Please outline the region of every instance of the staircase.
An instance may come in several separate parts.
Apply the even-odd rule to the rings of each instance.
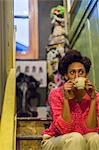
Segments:
[[[48,127],[49,127],[51,119],[52,118],[48,118],[44,119],[46,118],[43,119],[30,117],[25,117],[23,118],[17,118],[17,131],[16,135],[17,133],[16,142],[17,140],[16,146],[17,148],[15,149],[20,150],[41,150],[41,146],[40,146],[41,144],[42,136],[41,134],[44,129]]]

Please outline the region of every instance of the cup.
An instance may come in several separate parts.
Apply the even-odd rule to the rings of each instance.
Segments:
[[[77,89],[84,89],[85,87],[85,82],[86,78],[84,77],[78,77],[74,80],[76,81],[75,86]]]

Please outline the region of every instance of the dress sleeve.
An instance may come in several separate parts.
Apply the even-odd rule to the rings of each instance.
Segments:
[[[52,90],[50,94],[49,95],[49,101],[51,114],[53,122],[52,123],[53,127],[56,132],[60,134],[64,134],[69,133],[73,131],[73,121],[71,122],[70,123],[65,121],[62,117],[62,110],[63,100],[62,91],[60,94],[60,92],[56,90]]]

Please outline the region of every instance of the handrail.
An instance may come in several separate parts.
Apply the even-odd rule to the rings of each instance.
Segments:
[[[16,89],[15,91],[16,86],[15,85],[16,83],[15,68],[12,68],[9,73],[8,76],[6,84],[4,99],[3,104],[2,115],[0,125],[0,150],[2,149],[3,150],[15,150],[15,143],[16,145],[15,136],[15,98],[16,94],[15,93]]]

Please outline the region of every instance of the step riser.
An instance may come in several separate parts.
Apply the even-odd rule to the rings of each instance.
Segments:
[[[18,140],[17,143],[17,150],[41,150],[41,140]]]
[[[29,122],[25,121],[19,121],[18,124],[17,131],[17,135],[30,135],[37,134],[41,134],[42,132],[45,128],[45,125],[46,127],[48,123],[49,125],[49,121],[27,121]]]

